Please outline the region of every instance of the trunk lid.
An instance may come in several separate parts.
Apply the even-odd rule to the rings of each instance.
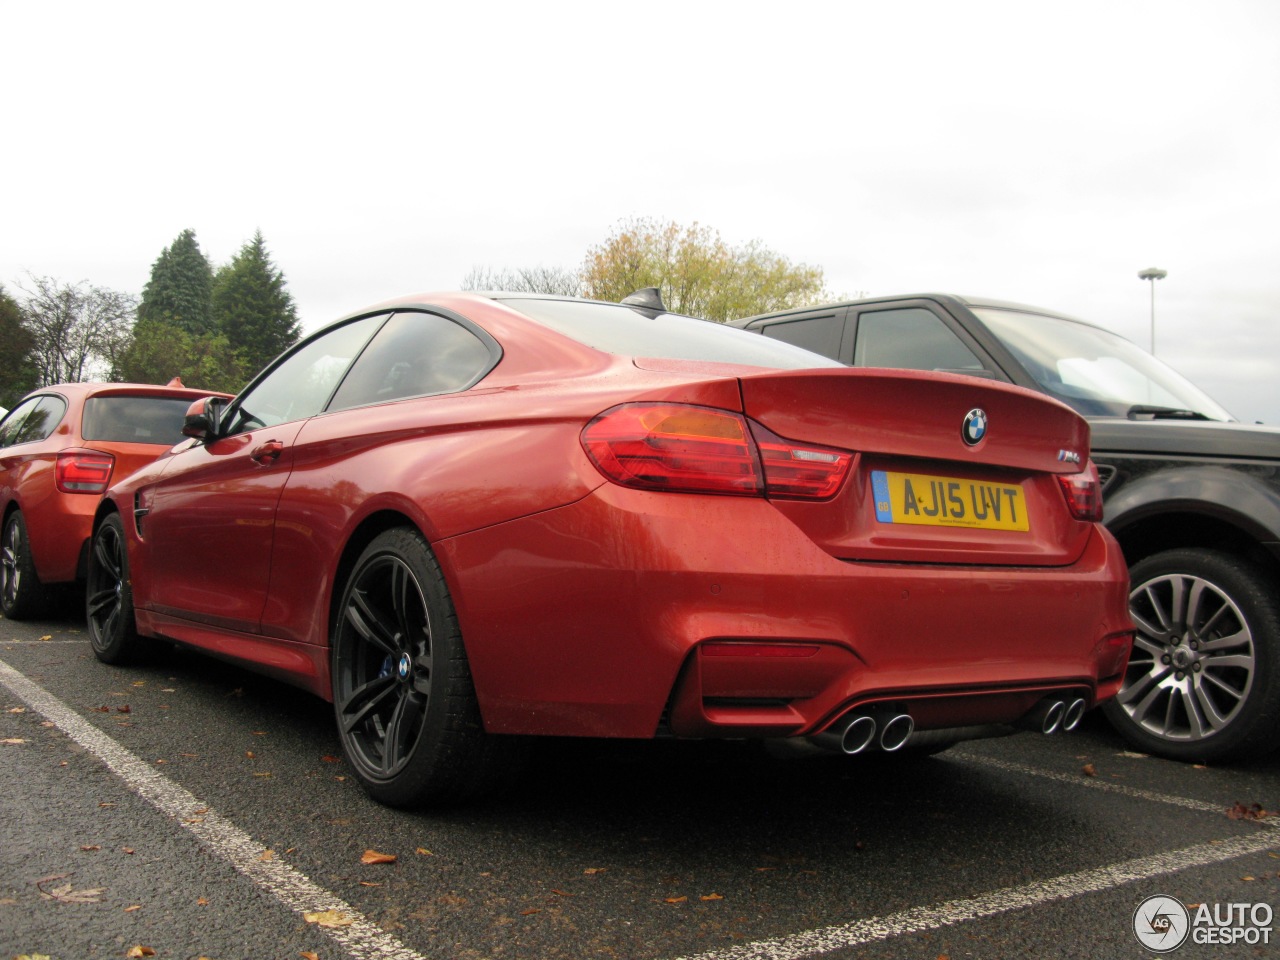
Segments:
[[[844,449],[856,455],[849,477],[833,499],[817,502],[773,498],[774,505],[831,555],[850,561],[917,562],[993,566],[1057,566],[1072,563],[1083,551],[1095,524],[1072,517],[1058,477],[1082,472],[1088,463],[1089,429],[1086,421],[1065,405],[1029,390],[969,377],[925,372],[866,368],[762,373],[740,377],[744,413],[777,435],[795,441]]]

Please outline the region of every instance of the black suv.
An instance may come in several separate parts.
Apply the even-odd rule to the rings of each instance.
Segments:
[[[851,365],[935,370],[991,378],[1044,392],[1073,407],[1091,422],[1092,456],[1104,484],[1105,523],[1121,544],[1131,568],[1131,612],[1138,628],[1122,692],[1103,709],[1123,736],[1143,751],[1176,759],[1212,761],[1259,755],[1280,746],[1280,428],[1241,424],[1189,382],[1133,343],[1091,324],[1034,307],[948,295],[928,294],[867,299],[750,317],[731,324],[801,346]]]

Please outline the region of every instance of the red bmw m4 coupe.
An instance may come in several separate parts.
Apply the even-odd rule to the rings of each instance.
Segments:
[[[235,399],[197,401],[186,418],[187,441],[110,489],[97,510],[86,605],[94,652],[108,664],[127,661],[161,638],[260,670],[332,700],[346,758],[369,794],[397,807],[457,801],[491,788],[526,735],[632,738],[786,738],[843,753],[936,749],[1018,726],[1065,730],[1120,686],[1131,642],[1125,561],[1100,522],[1100,493],[1085,421],[1065,405],[1025,389],[951,374],[847,368],[807,351],[741,330],[665,312],[655,296],[610,303],[522,294],[453,293],[405,298],[364,310],[318,331],[275,361]]]

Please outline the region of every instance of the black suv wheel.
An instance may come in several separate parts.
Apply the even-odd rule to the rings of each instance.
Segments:
[[[1157,554],[1136,563],[1131,571],[1130,607],[1137,629],[1133,651],[1120,694],[1103,708],[1111,722],[1129,742],[1146,752],[1180,760],[1217,761],[1265,752],[1276,747],[1280,724],[1280,605],[1267,576],[1250,562],[1232,555],[1205,549],[1176,549]]]

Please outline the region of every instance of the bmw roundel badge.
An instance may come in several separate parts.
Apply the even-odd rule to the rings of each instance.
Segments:
[[[968,446],[973,446],[979,443],[985,435],[987,430],[987,414],[980,408],[973,408],[966,414],[963,421],[961,434],[964,441]]]
[[[397,671],[398,675],[401,680],[406,680],[410,677],[412,663],[410,656],[406,653],[402,653],[397,665]]]

